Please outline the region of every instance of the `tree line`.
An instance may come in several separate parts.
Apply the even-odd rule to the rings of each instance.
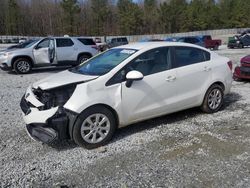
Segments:
[[[228,28],[239,28],[250,27],[250,0],[157,0],[80,0],[0,0],[0,35],[24,35],[37,36],[60,35],[68,34],[69,35],[89,35],[93,36],[114,35],[127,35],[146,34],[169,33]]]

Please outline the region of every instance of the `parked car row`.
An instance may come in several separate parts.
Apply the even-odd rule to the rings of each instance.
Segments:
[[[5,43],[6,44],[13,43],[17,44],[18,43],[22,43],[26,41],[28,39],[24,38],[0,38],[0,44]]]
[[[199,36],[193,36],[175,37],[171,37],[164,39],[166,40],[156,39],[145,39],[141,40],[141,42],[152,41],[161,41],[178,42],[183,42],[198,45],[209,49],[218,50],[218,49],[222,42],[218,39],[211,39],[213,38],[209,35],[201,35]]]
[[[211,36],[204,35],[200,36],[175,38],[176,42],[170,42],[154,39],[149,39],[130,45],[125,37],[112,38],[108,43],[102,43],[100,38],[93,39],[88,37],[50,37],[39,39],[32,39],[17,45],[12,46],[5,50],[0,52],[0,67],[4,70],[14,70],[18,73],[24,74],[30,72],[33,67],[71,65],[72,68],[39,81],[29,86],[20,103],[27,132],[33,139],[45,143],[51,143],[56,140],[71,139],[80,146],[91,149],[104,145],[111,139],[117,129],[137,122],[194,107],[200,107],[205,113],[214,113],[221,109],[225,95],[229,93],[232,83],[232,77],[236,80],[250,78],[250,55],[241,59],[241,65],[236,67],[232,76],[232,62],[227,58],[219,55],[205,48],[217,49],[221,42],[220,40],[212,40]],[[104,52],[99,54],[101,47]]]

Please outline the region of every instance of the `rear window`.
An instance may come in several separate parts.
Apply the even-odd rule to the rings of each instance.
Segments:
[[[92,40],[94,39],[84,38],[78,38],[78,39],[82,44],[87,45],[96,45],[94,41]]]
[[[185,66],[202,62],[210,60],[210,53],[203,50],[197,48],[187,47],[175,47],[175,60],[176,64],[175,67],[180,67]]]
[[[73,41],[70,39],[63,38],[61,39],[56,39],[57,48],[58,47],[69,47],[74,45]]]

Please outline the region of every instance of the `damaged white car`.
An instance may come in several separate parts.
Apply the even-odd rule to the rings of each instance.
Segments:
[[[146,43],[138,43],[117,47],[109,50],[97,56],[78,66],[54,75],[31,85],[21,100],[21,107],[29,135],[36,140],[46,143],[50,143],[58,139],[72,139],[79,145],[90,149],[106,144],[112,137],[116,129],[130,124],[159,116],[194,107],[200,106],[203,111],[209,113],[217,112],[221,107],[223,103],[223,98],[225,94],[229,93],[232,81],[232,74],[231,72],[232,64],[228,58],[222,57],[201,47],[192,44],[168,42],[150,42]]]

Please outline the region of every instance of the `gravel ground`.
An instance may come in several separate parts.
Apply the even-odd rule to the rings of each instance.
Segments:
[[[44,145],[33,141],[27,136],[19,105],[20,100],[28,85],[40,79],[60,71],[63,69],[38,69],[27,75],[18,75],[0,71],[0,122],[0,187],[250,187],[250,100],[250,82],[234,82],[231,94],[226,96],[223,109],[215,114],[205,114],[196,108],[169,115],[143,122],[118,130],[112,142],[106,146],[95,150],[88,150],[81,148],[70,142],[59,143],[52,146]],[[224,45],[218,52],[232,59],[235,63],[239,62],[240,57],[250,53],[250,48],[241,50],[227,50]]]

